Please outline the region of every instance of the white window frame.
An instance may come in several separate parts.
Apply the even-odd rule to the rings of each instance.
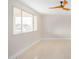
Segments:
[[[28,12],[23,9],[17,7],[13,7],[13,34],[17,34],[26,33],[33,32],[38,30],[37,25],[37,23],[36,25],[36,27],[34,24],[34,19],[35,21],[34,17],[39,18],[35,15],[33,15],[33,14]],[[23,23],[22,15],[22,11],[26,12],[27,13],[32,15],[33,19],[33,30],[28,32],[23,32],[22,29],[22,24],[23,26],[22,21]],[[20,33],[16,33],[15,30],[16,24],[15,23],[14,12],[14,8],[17,8],[21,10],[21,32]],[[36,19],[36,24],[37,22],[38,20]],[[37,28],[35,30],[34,26],[35,27]]]

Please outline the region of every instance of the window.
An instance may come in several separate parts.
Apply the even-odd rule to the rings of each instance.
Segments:
[[[31,15],[33,14],[28,13],[25,11],[21,9],[14,7],[13,10],[14,16],[13,14],[14,21],[13,25],[14,23],[14,34],[23,33],[28,32],[37,31],[37,16]]]

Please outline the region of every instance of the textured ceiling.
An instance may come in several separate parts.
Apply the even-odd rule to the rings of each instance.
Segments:
[[[56,6],[60,5],[60,1],[62,0],[19,0],[22,2],[26,4],[32,8],[40,13],[45,14],[70,14],[70,11],[66,11],[61,9],[50,9],[47,7],[52,6]],[[69,3],[66,7],[70,8],[71,7],[71,3],[70,2],[72,1],[68,0],[67,0]]]

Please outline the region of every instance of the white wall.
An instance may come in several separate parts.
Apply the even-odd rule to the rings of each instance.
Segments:
[[[53,38],[70,38],[71,30],[71,15],[65,14],[60,14],[56,15],[57,14],[53,15],[43,15],[42,19],[43,17],[43,28],[42,26],[43,30],[42,33],[43,31],[43,35],[44,37]]]
[[[9,18],[8,22],[9,20],[8,25],[9,26],[8,29],[9,27],[8,31],[9,39],[8,40],[8,44],[9,48],[8,49],[9,53],[9,57],[13,56],[14,55],[23,49],[27,47],[34,42],[40,39],[38,39],[40,36],[40,31],[41,31],[40,27],[40,23],[41,17],[40,19],[40,14],[34,10],[30,8],[26,5],[16,0],[11,1],[13,0],[9,0],[9,8],[8,6],[9,10]],[[38,31],[34,32],[21,34],[13,35],[13,6],[15,6],[26,10],[26,11],[38,16]]]

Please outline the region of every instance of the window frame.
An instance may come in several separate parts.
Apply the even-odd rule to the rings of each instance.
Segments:
[[[37,18],[37,22],[38,20],[38,16],[33,14],[21,8],[17,7],[14,6],[13,9],[13,34],[20,34],[25,33],[34,32],[38,30],[38,26],[36,26],[37,30],[34,30],[35,25],[34,24],[34,17],[36,16]],[[33,19],[33,23],[32,27],[33,25],[33,30],[28,32],[23,32],[22,29],[23,21],[22,16],[23,18],[22,14],[22,10],[23,11],[31,15],[32,15]],[[20,9],[21,11],[21,32],[17,33],[16,32],[15,27],[16,27],[14,14],[14,8]],[[37,25],[37,24],[36,23],[36,25]]]

